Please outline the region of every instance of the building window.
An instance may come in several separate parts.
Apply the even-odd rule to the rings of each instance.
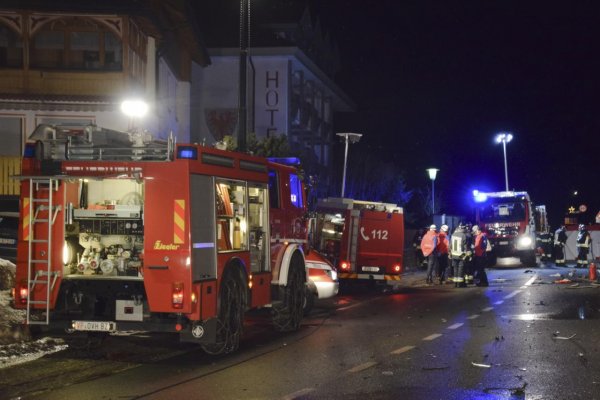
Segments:
[[[122,44],[118,37],[105,26],[89,19],[75,18],[66,18],[47,23],[32,39],[30,53],[30,64],[32,68],[59,69],[88,70],[104,71],[109,70],[122,71]]]
[[[21,38],[13,31],[8,27],[0,25],[0,68],[21,68],[23,64],[23,46]]]

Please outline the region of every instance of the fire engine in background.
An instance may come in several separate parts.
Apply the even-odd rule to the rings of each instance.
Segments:
[[[474,197],[476,204],[476,222],[486,234],[492,247],[492,257],[518,257],[522,263],[529,267],[537,265],[536,252],[536,235],[541,227],[536,225],[536,212],[527,192],[504,191],[500,192],[484,192],[474,191]],[[548,229],[548,225],[544,222],[544,226]],[[543,216],[545,219],[545,207]]]
[[[328,198],[317,201],[316,216],[315,246],[338,268],[338,277],[341,282],[358,281],[369,281],[379,284],[398,285],[403,268],[404,232],[404,220],[403,209],[394,204],[356,200],[345,198]]]
[[[119,132],[93,127],[62,127],[39,125],[30,139],[36,140],[35,152],[24,158],[21,180],[21,227],[19,235],[15,295],[15,306],[26,309],[26,323],[65,328],[70,331],[91,331],[108,332],[130,330],[177,332],[182,340],[198,342],[206,352],[217,354],[234,351],[239,346],[245,311],[271,305],[273,324],[278,331],[296,330],[302,318],[306,292],[305,249],[308,232],[303,184],[294,168],[270,162],[262,158],[195,145],[176,145],[172,139],[159,143],[144,135]]]

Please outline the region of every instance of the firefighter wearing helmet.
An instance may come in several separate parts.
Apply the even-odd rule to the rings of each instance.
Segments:
[[[558,266],[564,266],[566,262],[565,257],[565,245],[567,241],[566,226],[562,225],[555,231],[554,238],[554,250],[555,264]]]
[[[436,270],[437,258],[437,252],[438,236],[436,232],[436,225],[430,225],[429,229],[422,239],[421,244],[421,249],[425,258],[427,259],[427,273],[426,284],[433,284],[433,275]]]
[[[577,267],[586,268],[587,266],[588,260],[587,260],[591,242],[591,237],[584,224],[580,224],[576,242],[578,252],[577,259]]]
[[[489,286],[487,275],[485,269],[487,262],[487,237],[485,233],[480,230],[479,226],[474,225],[472,231],[473,235],[474,273],[474,280],[477,286]]]
[[[466,287],[465,274],[465,266],[471,256],[471,245],[470,241],[471,237],[468,232],[464,224],[460,223],[451,235],[450,246],[450,255],[452,262],[454,281],[455,287]]]

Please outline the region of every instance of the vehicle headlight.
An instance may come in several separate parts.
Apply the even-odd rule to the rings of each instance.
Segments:
[[[332,280],[336,281],[338,279],[337,275],[337,271],[333,270],[327,270],[327,274],[329,275]]]
[[[522,248],[527,248],[531,247],[532,243],[532,241],[531,237],[527,236],[523,236],[519,238],[517,242],[517,247]]]

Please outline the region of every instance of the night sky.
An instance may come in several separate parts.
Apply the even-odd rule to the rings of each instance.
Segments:
[[[408,183],[414,188],[432,185],[424,168],[440,168],[435,184],[448,214],[468,214],[470,194],[473,188],[495,191],[504,189],[504,166],[502,146],[494,142],[495,133],[510,131],[515,137],[507,146],[509,185],[511,189],[529,191],[534,201],[547,206],[554,229],[569,205],[586,204],[596,212],[600,209],[600,128],[600,56],[600,1],[485,1],[319,0],[312,4],[339,45],[343,67],[335,80],[357,104],[357,113],[336,115],[335,130],[363,133],[363,141],[350,147],[349,161],[360,152],[376,152],[405,170]],[[579,191],[579,200],[570,196],[574,190]]]

